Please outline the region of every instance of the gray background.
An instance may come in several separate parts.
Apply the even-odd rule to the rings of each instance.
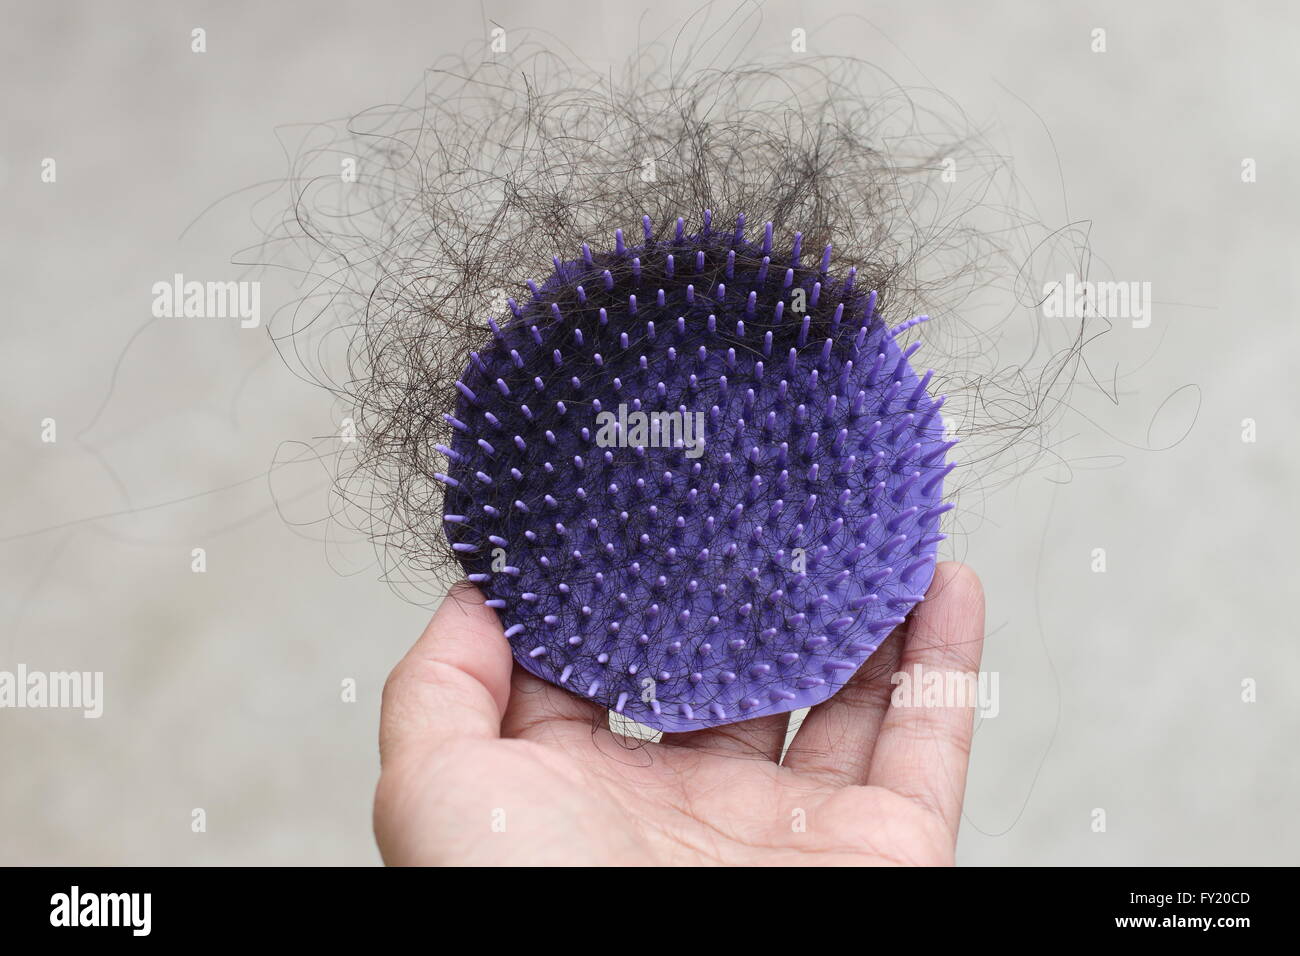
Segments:
[[[482,41],[487,23],[554,30],[592,62],[617,61],[635,49],[641,6],[584,2],[291,4],[3,3],[0,61],[4,106],[0,167],[3,281],[0,668],[103,670],[107,712],[97,721],[66,711],[0,710],[0,863],[377,863],[369,822],[379,694],[386,672],[419,632],[428,613],[393,596],[364,545],[324,542],[321,466],[266,471],[283,444],[333,431],[333,409],[320,392],[288,375],[264,335],[227,322],[150,321],[150,285],[175,273],[232,279],[231,255],[251,240],[247,199],[228,193],[284,175],[275,127],[331,118],[404,97],[435,57]],[[1008,153],[1045,221],[1064,220],[1062,180],[1072,217],[1093,220],[1091,242],[1113,276],[1154,283],[1153,328],[1116,330],[1105,361],[1125,371],[1119,406],[1094,389],[1077,390],[1055,436],[1072,468],[1040,467],[969,502],[950,547],[983,575],[990,609],[985,668],[1000,673],[1001,714],[979,725],[959,857],[965,863],[1297,863],[1297,630],[1289,611],[1295,568],[1285,553],[1297,525],[1294,414],[1300,150],[1294,105],[1300,14],[1293,5],[866,3],[765,4],[751,56],[783,60],[793,26],[808,29],[810,52],[851,53],[879,63],[902,83],[945,91]],[[649,16],[656,30],[691,14],[695,5],[660,2]],[[291,302],[293,289],[268,279],[263,312]],[[189,30],[207,29],[208,53],[189,53]],[[207,548],[207,574],[190,573],[190,548]],[[1240,160],[1257,158],[1259,182],[1240,183]],[[39,182],[44,156],[57,158],[58,184]],[[1090,53],[1090,30],[1107,29],[1109,52]],[[41,444],[40,421],[57,419],[58,443]],[[1094,547],[1107,548],[1109,572],[1089,571]],[[207,810],[207,833],[190,832],[193,807]],[[1242,679],[1258,681],[1258,703],[1241,702]],[[1258,420],[1258,442],[1240,441],[1245,417]],[[357,703],[339,700],[344,678],[358,681]],[[1092,809],[1106,809],[1107,832],[1091,832]]]

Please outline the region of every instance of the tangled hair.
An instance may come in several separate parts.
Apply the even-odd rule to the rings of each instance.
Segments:
[[[286,360],[337,396],[356,438],[338,444],[332,517],[375,541],[389,579],[425,594],[433,577],[459,563],[489,581],[482,562],[452,548],[467,538],[444,533],[445,492],[465,500],[465,489],[434,477],[449,470],[470,377],[487,369],[477,354],[510,349],[486,320],[511,316],[520,335],[536,317],[515,298],[546,308],[555,285],[525,289],[525,280],[578,276],[584,248],[606,256],[618,229],[644,236],[644,254],[674,240],[706,245],[712,223],[772,223],[774,249],[834,247],[835,262],[855,266],[861,293],[874,292],[862,318],[880,340],[919,334],[934,375],[924,382],[947,399],[943,417],[965,453],[945,496],[992,487],[1046,451],[1045,432],[1075,377],[1089,328],[1035,326],[1027,354],[1010,363],[998,353],[1003,321],[1034,307],[1031,251],[1054,234],[1014,204],[1015,180],[1003,159],[967,130],[956,105],[943,97],[902,90],[861,60],[826,58],[767,67],[713,61],[696,50],[649,45],[618,76],[596,73],[569,54],[530,40],[499,60],[448,59],[429,71],[421,91],[401,105],[373,108],[342,123],[312,126],[290,149],[289,210],[264,226],[261,261],[290,267],[302,275],[306,290],[286,326],[279,318],[271,331]],[[545,355],[572,328],[559,319],[546,333]],[[739,249],[752,270],[762,252],[747,244]],[[918,314],[931,319],[912,332],[898,328]],[[615,707],[617,688],[588,696]],[[994,313],[993,323],[980,328],[971,317]],[[517,590],[493,606],[517,605]],[[863,300],[850,297],[850,311],[864,312]]]

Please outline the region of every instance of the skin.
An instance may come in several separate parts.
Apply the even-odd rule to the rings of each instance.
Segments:
[[[514,665],[502,627],[475,587],[463,583],[452,590],[415,646],[394,669],[385,687],[380,736],[382,768],[373,817],[379,848],[389,865],[945,865],[953,863],[973,728],[972,707],[891,707],[891,675],[899,670],[978,672],[984,629],[983,593],[975,573],[960,564],[939,564],[926,598],[835,697],[811,710],[783,756],[787,717],[769,717],[693,733],[665,735],[660,743],[635,742],[605,729],[604,712],[529,675]]]

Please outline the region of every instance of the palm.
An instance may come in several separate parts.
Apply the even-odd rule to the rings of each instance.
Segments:
[[[785,719],[772,717],[644,743],[608,731],[597,709],[514,668],[494,617],[473,599],[457,602],[453,627],[436,617],[424,639],[396,670],[386,693],[383,733],[384,768],[376,803],[376,829],[385,859],[391,863],[653,865],[939,864],[952,862],[971,724],[970,709],[890,709],[888,676],[901,665],[970,670],[977,666],[983,609],[972,574],[942,565],[931,592],[903,633],[894,634],[841,694],[811,712],[783,757]]]

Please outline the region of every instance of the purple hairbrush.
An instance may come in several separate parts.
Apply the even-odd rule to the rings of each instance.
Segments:
[[[929,395],[930,372],[919,378],[894,336],[917,319],[890,330],[875,310],[877,294],[856,289],[853,269],[841,278],[829,273],[831,248],[809,266],[802,263],[799,233],[787,254],[774,255],[772,224],[752,243],[739,216],[734,229],[714,231],[708,211],[698,234],[687,234],[682,218],[659,236],[647,216],[638,246],[617,233],[614,250],[555,261],[554,273],[500,325],[490,321],[492,342],[472,355],[461,379],[445,475],[444,525],[457,558],[501,618],[517,661],[534,675],[658,730],[680,733],[822,703],[841,688],[923,595],[934,570],[944,477],[951,471],[938,400]]]

